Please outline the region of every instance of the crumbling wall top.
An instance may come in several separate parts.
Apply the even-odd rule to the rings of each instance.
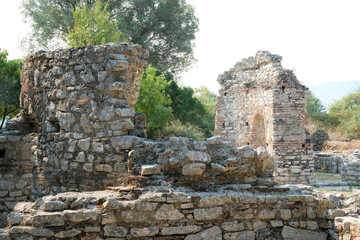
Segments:
[[[246,58],[235,64],[235,66],[218,77],[218,81],[223,90],[227,89],[235,85],[241,88],[258,88],[273,89],[281,87],[286,87],[302,89],[308,89],[298,81],[293,71],[283,68],[281,64],[282,57],[267,51],[258,51],[254,57]]]

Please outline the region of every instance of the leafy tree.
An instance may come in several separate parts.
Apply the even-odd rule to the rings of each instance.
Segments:
[[[20,110],[19,105],[20,83],[20,77],[21,69],[23,62],[20,60],[7,60],[8,52],[0,49],[0,90],[1,88],[0,95],[0,115],[2,119],[0,125],[1,130],[7,117],[12,117],[17,114]]]
[[[102,0],[97,0],[93,6],[91,7],[85,4],[75,10],[73,14],[74,20],[74,24],[72,28],[69,25],[69,33],[63,36],[63,38],[67,43],[69,47],[81,46],[89,44],[96,45],[104,44],[109,42],[113,42],[128,41],[122,37],[122,33],[118,31],[116,21],[111,20],[111,14],[107,12],[108,4],[107,2],[102,8]]]
[[[311,94],[308,99],[306,108],[307,112],[310,117],[315,118],[317,114],[319,114],[324,113],[326,109],[325,108],[319,99],[315,96]]]
[[[205,107],[198,98],[195,97],[194,90],[189,87],[181,87],[172,79],[172,75],[168,73],[166,77],[170,83],[166,89],[166,93],[170,96],[172,102],[171,106],[173,110],[173,114],[176,119],[180,120],[180,122],[184,124],[188,123],[192,125],[197,126],[203,131],[204,135],[208,137],[212,135],[214,127],[213,123],[208,121],[209,117],[209,113]]]
[[[124,33],[124,37],[134,43],[141,44],[150,51],[150,64],[164,72],[167,71],[177,72],[182,70],[191,64],[193,60],[193,41],[198,30],[198,20],[194,14],[194,10],[192,6],[187,4],[185,0],[108,0],[108,10],[112,19],[117,21],[118,31]],[[75,24],[73,13],[76,9],[76,6],[86,4],[90,7],[94,4],[95,0],[22,0],[22,14],[32,23],[33,31],[28,44],[35,42],[37,46],[32,46],[32,48],[39,47],[50,50],[60,45],[54,43],[60,36],[69,34],[69,29],[73,29]]]
[[[136,103],[134,107],[137,113],[141,113],[146,114],[147,118],[147,132],[150,138],[152,138],[160,134],[161,130],[169,121],[173,119],[171,104],[171,98],[166,94],[165,90],[169,83],[165,79],[163,75],[155,68],[151,66],[149,66],[141,77],[140,84],[141,86],[139,96]]]
[[[327,113],[325,108],[321,102],[316,96],[312,95],[310,95],[308,99],[307,105],[306,107],[308,115],[309,115],[308,122],[312,122],[317,128],[322,129],[326,131],[336,131],[336,127],[338,124],[338,119],[333,116],[332,116]]]
[[[352,138],[360,138],[360,88],[355,92],[350,94],[335,102],[330,106],[329,111],[329,115],[334,118],[338,119],[338,129],[349,137]]]
[[[195,38],[195,34],[198,30],[198,20],[195,16],[193,7],[184,0],[124,0],[117,16],[119,27],[130,41],[141,45],[149,50],[150,54],[150,63],[163,72],[167,71],[176,72],[185,68],[191,64],[194,60],[193,53],[193,44],[192,42]]]

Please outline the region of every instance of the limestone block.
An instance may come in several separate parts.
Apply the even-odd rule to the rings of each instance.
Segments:
[[[169,140],[169,147],[172,149],[177,150],[181,150],[186,149],[191,146],[191,144],[188,138],[180,137],[170,137]]]
[[[186,226],[168,227],[163,227],[161,231],[161,235],[174,235],[178,234],[178,235],[182,234],[187,235],[185,234],[190,234],[198,232],[201,230],[201,227],[196,225],[186,225]]]
[[[13,181],[4,180],[0,180],[0,190],[10,190],[14,189],[15,185]]]
[[[115,110],[113,106],[107,106],[105,107],[101,110],[99,119],[103,121],[107,121],[111,119],[115,116]]]
[[[64,210],[67,206],[67,204],[61,201],[45,201],[41,207],[40,209],[46,211],[50,212],[53,211],[59,211]]]
[[[82,139],[78,141],[78,147],[83,151],[87,151],[89,149],[91,141],[89,137],[88,139]]]
[[[66,131],[70,131],[71,130],[71,126],[75,121],[75,117],[70,113],[64,113],[59,111],[57,114],[59,122],[60,127]]]
[[[231,232],[235,232],[244,230],[245,228],[243,223],[238,223],[237,221],[235,222],[227,222],[223,223],[221,227],[224,231]]]
[[[149,237],[157,235],[159,232],[159,227],[146,227],[142,228],[131,228],[130,233],[132,237]]]
[[[143,176],[147,176],[151,175],[158,174],[161,172],[161,166],[156,164],[152,164],[150,165],[142,165],[141,168],[141,175]]]
[[[101,215],[101,220],[102,218],[101,224],[104,225],[114,223],[117,221],[115,216],[113,212],[108,212],[110,213],[105,213]]]
[[[306,227],[311,230],[317,230],[319,227],[317,222],[315,221],[306,221]]]
[[[7,219],[8,219],[8,223],[12,225],[18,225],[22,222],[23,218],[23,214],[11,212],[8,216]]]
[[[256,236],[254,231],[242,231],[240,232],[230,233],[226,233],[224,236],[224,240],[255,240],[255,236]]]
[[[282,232],[282,236],[284,239],[285,240],[307,240],[311,239],[322,240],[327,240],[327,234],[324,232],[312,231],[296,228],[291,227],[287,226],[284,226]]]
[[[223,216],[223,211],[222,207],[215,207],[211,208],[206,208],[194,209],[194,218],[197,220],[210,220],[221,219]]]
[[[223,141],[223,140],[221,136],[215,136],[211,137],[206,140],[208,144],[213,145],[219,144],[224,142]]]
[[[177,210],[172,204],[163,204],[157,212],[155,213],[154,218],[156,220],[179,220],[184,218],[184,215]]]
[[[97,153],[103,153],[104,151],[104,146],[102,142],[93,142],[92,145],[93,151]]]
[[[86,163],[84,164],[82,169],[87,172],[92,172],[93,170],[93,164],[91,163]]]
[[[108,173],[112,172],[112,168],[111,165],[107,164],[100,164],[95,166],[96,171],[103,172],[108,172]]]
[[[86,157],[84,152],[79,152],[79,153],[76,158],[76,162],[85,162],[86,161]]]
[[[127,232],[127,229],[123,227],[114,225],[105,225],[104,230],[104,236],[109,237],[122,237],[126,236]]]
[[[206,240],[210,239],[215,240],[222,240],[222,234],[221,229],[217,226],[213,226],[215,227],[210,228],[196,234],[190,235],[189,235],[184,239],[187,240]]]
[[[25,187],[28,183],[28,182],[22,179],[20,179],[15,185],[15,186],[17,189],[21,189]]]
[[[118,116],[123,117],[131,117],[131,118],[135,116],[135,112],[133,108],[116,108],[115,111]]]
[[[60,232],[55,234],[54,237],[59,238],[73,238],[80,234],[81,232],[80,230],[76,229],[70,229],[72,230],[62,231]]]
[[[52,237],[54,234],[54,232],[48,229],[44,228],[40,228],[42,227],[38,228],[31,228],[26,232],[34,236],[39,237]]]
[[[205,172],[206,166],[205,164],[201,163],[189,163],[191,164],[187,164],[183,167],[182,172],[184,175],[191,176],[197,176],[201,175]]]
[[[229,196],[212,196],[214,197],[210,197],[202,198],[199,203],[199,207],[210,207],[219,206],[227,204],[231,202],[231,197]]]
[[[54,213],[50,212],[38,212],[33,218],[33,226],[37,227],[50,226],[64,226],[65,224],[65,216],[62,214],[55,212]]]
[[[137,138],[133,136],[117,136],[119,137],[115,137],[111,138],[111,143],[114,148],[117,148],[121,150],[130,149],[132,148],[134,141]]]
[[[254,221],[253,222],[253,227],[254,231],[256,231],[260,229],[266,228],[268,226],[267,222],[265,222],[260,220],[256,220]]]
[[[95,226],[87,225],[89,226],[85,226],[85,230],[83,230],[87,233],[99,233],[101,230],[100,226]]]
[[[79,210],[65,210],[63,213],[67,219],[68,220],[72,222],[77,223],[85,221],[96,221],[96,220],[100,214],[100,211],[97,209],[89,210],[91,209],[81,209]]]
[[[132,130],[134,129],[134,125],[132,121],[129,119],[125,119],[121,120],[110,122],[110,126],[111,130],[121,130],[125,131]]]
[[[270,221],[271,226],[274,227],[282,227],[283,226],[283,222],[280,220],[274,220]]]
[[[260,211],[258,215],[258,218],[264,220],[270,219],[274,219],[275,218],[276,210],[270,209],[264,209]]]
[[[188,151],[186,154],[186,160],[190,162],[202,162],[207,163],[211,161],[211,158],[209,154],[205,152],[197,151]]]
[[[142,201],[138,201],[135,205],[137,210],[141,212],[146,211],[144,212],[148,211],[151,212],[155,211],[158,205],[158,203],[148,202]]]

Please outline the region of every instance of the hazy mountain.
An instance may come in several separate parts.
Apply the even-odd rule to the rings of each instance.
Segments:
[[[356,80],[355,81],[331,82],[324,83],[316,85],[313,85],[309,86],[310,91],[319,99],[327,109],[334,101],[334,100],[338,100],[347,95],[350,93],[354,92],[356,90],[360,87],[360,81]]]

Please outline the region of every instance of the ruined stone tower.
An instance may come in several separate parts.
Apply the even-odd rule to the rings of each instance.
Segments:
[[[259,51],[255,57],[250,57],[239,62],[230,70],[219,76],[218,81],[221,86],[220,94],[216,108],[215,134],[222,136],[224,140],[232,142],[239,146],[248,145],[254,148],[265,147],[273,156],[277,169],[275,173],[276,180],[280,183],[311,183],[312,179],[313,163],[310,145],[307,140],[306,130],[303,125],[303,120],[307,117],[306,108],[307,97],[311,92],[299,82],[293,72],[282,67],[281,63],[282,57],[265,51]]]

